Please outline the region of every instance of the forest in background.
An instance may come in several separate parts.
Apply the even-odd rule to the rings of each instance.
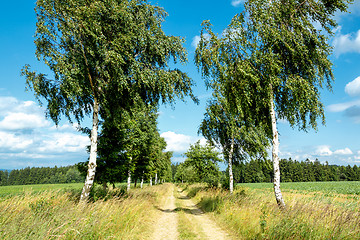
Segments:
[[[13,170],[9,171],[5,170],[0,172],[0,186],[15,185],[43,184],[71,183],[84,182],[84,177],[80,173],[75,165],[71,166],[61,167],[54,166],[56,167],[29,167],[22,169]]]
[[[360,181],[360,168],[355,164],[352,168],[350,165],[346,166],[330,165],[328,163],[322,164],[319,160],[311,161],[308,159],[305,161],[299,161],[290,159],[281,159],[280,164],[281,170],[281,182],[311,182],[334,181]],[[273,167],[271,161],[267,159],[266,160],[257,159],[234,164],[233,168],[234,182],[237,183],[248,183],[273,182]],[[172,165],[173,180],[177,182],[186,182],[190,183],[203,181],[196,173],[191,166],[183,166],[183,163],[177,163]],[[228,182],[228,168],[225,174],[221,175],[222,183]]]
[[[282,182],[312,182],[335,181],[360,181],[360,168],[356,164],[352,167],[349,165],[345,166],[331,165],[327,163],[323,164],[318,160],[312,161],[308,159],[305,161],[299,161],[290,159],[281,159],[280,164],[281,170],[281,178]],[[76,165],[62,167],[36,167],[13,170],[9,171],[5,170],[0,171],[0,186],[15,185],[44,184],[69,183],[76,183],[84,181],[84,174],[81,174]],[[273,170],[271,160],[263,160],[257,159],[240,163],[234,164],[234,183],[248,183],[273,182]],[[186,182],[190,183],[202,181],[191,166],[184,169],[178,167],[183,163],[173,163],[171,166],[173,182]],[[223,183],[228,181],[228,173],[219,170],[218,175]],[[119,182],[122,182],[123,177],[119,176]]]

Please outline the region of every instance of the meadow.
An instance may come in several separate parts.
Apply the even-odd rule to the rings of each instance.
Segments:
[[[218,224],[231,232],[235,239],[356,239],[360,239],[360,221],[359,182],[326,182],[322,183],[282,183],[283,196],[287,207],[281,211],[277,206],[271,184],[272,183],[238,184],[232,196],[226,191],[219,189],[209,189],[201,185],[194,185],[184,186],[187,192],[204,211],[211,215]]]
[[[326,194],[337,194],[356,195],[360,195],[360,181],[342,181],[340,182],[289,182],[281,183],[281,187],[282,191],[289,192],[302,192],[306,193],[313,192],[320,192]],[[272,191],[273,189],[273,183],[242,183],[236,185],[239,187],[245,187],[255,189],[266,189]]]
[[[202,184],[179,184],[178,186],[220,226],[228,232],[235,239],[360,239],[360,219],[359,182],[318,182],[314,183],[283,183],[282,187],[286,208],[281,210],[277,207],[272,189],[272,185],[267,183],[257,184],[236,184],[234,194],[230,195],[228,191],[217,188],[209,188]],[[122,184],[106,193],[101,191],[101,185],[97,188],[91,202],[85,205],[79,205],[78,200],[82,184],[56,184],[52,185],[33,185],[0,187],[0,239],[151,239],[154,222],[158,215],[156,207],[171,185],[166,184],[149,187],[132,189],[130,193],[126,193]],[[181,226],[186,226],[193,223],[181,223],[185,218],[180,215],[179,230],[182,234]],[[199,239],[196,233],[192,233],[192,239]],[[184,239],[180,233],[180,239]]]
[[[1,186],[0,187],[0,198],[3,197],[7,197],[11,196],[24,194],[29,193],[33,193],[31,194],[47,191],[53,191],[60,190],[64,191],[75,190],[79,190],[83,187],[84,183],[69,183],[67,184],[45,184],[23,185]]]
[[[133,189],[128,195],[122,187],[109,190],[105,195],[102,191],[102,187],[98,186],[92,199],[89,203],[81,205],[78,202],[79,196],[81,192],[82,184],[53,184],[55,185],[22,186],[0,187],[0,193],[3,195],[0,198],[0,239],[87,239],[149,239],[152,233],[150,226],[154,223],[155,210],[154,206],[165,190],[163,186],[159,185],[142,189]]]

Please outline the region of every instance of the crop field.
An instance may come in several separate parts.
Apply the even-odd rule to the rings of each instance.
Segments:
[[[1,186],[0,187],[0,197],[17,195],[27,193],[37,193],[46,191],[61,190],[66,190],[64,191],[70,190],[74,190],[81,189],[83,185],[83,183],[69,183],[65,184],[45,184],[25,185]]]
[[[360,195],[360,181],[343,181],[341,182],[291,182],[281,183],[281,188],[283,192],[300,192],[298,193],[305,192],[321,192],[325,194],[333,194],[356,195]],[[242,183],[235,186],[239,187],[243,187],[253,189],[266,189],[272,192],[273,188],[273,183]]]

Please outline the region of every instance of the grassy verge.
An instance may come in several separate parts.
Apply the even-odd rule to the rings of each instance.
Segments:
[[[187,191],[193,195],[193,200],[205,211],[210,213],[218,223],[232,231],[236,239],[359,239],[360,233],[360,202],[353,198],[349,198],[342,194],[330,197],[326,194],[322,195],[315,195],[311,192],[302,191],[301,193],[297,192],[285,191],[284,196],[287,206],[286,210],[281,211],[277,208],[273,194],[269,191],[246,187],[237,187],[232,197],[227,191],[216,189],[210,189],[203,187],[195,186],[188,186]]]
[[[152,229],[153,217],[155,213],[154,205],[162,193],[162,185],[149,188],[131,190],[130,194],[119,197],[106,198],[107,200],[100,200],[81,206],[77,204],[73,194],[62,190],[48,190],[35,193],[31,191],[26,191],[25,193],[6,197],[1,199],[0,204],[0,239],[150,239]]]

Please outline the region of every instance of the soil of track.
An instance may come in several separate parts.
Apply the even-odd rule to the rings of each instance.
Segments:
[[[176,205],[180,205],[182,210],[187,214],[186,216],[193,226],[197,226],[198,235],[198,239],[224,240],[231,239],[229,235],[226,232],[216,225],[216,223],[199,208],[187,197],[185,193],[178,189],[172,184],[171,184],[167,193],[161,206],[156,206],[159,212],[159,216],[154,226],[154,231],[152,239],[163,240],[170,240],[179,239],[178,226],[178,213]],[[174,188],[178,194],[174,195]]]

